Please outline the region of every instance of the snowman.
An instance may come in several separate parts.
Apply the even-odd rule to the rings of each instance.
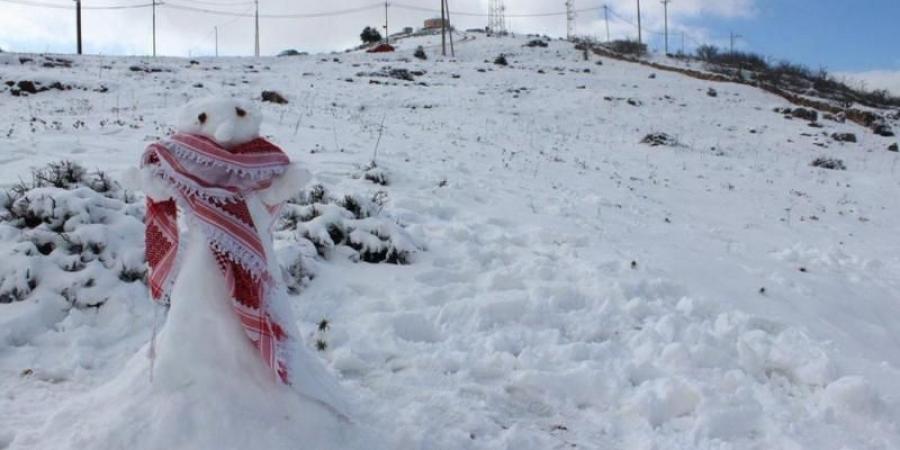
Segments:
[[[226,376],[239,386],[243,383],[259,385],[280,384],[347,420],[347,404],[336,381],[301,340],[289,307],[280,267],[274,256],[271,227],[278,216],[280,204],[298,192],[310,179],[309,172],[291,163],[285,152],[259,136],[261,114],[251,103],[235,99],[207,98],[188,103],[179,115],[176,135],[150,145],[142,157],[139,181],[147,197],[146,239],[150,290],[154,301],[170,306],[165,324],[151,350],[153,383],[172,390]]]

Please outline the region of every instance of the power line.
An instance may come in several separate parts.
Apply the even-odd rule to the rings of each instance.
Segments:
[[[2,2],[16,4],[26,6],[59,9],[75,9],[79,8],[80,0],[76,0],[76,6],[55,3],[27,0],[0,0]],[[131,9],[152,7],[154,3],[143,3],[145,4],[125,5],[86,6],[80,6],[80,9],[85,10],[110,10]]]
[[[259,14],[259,18],[272,19],[295,19],[327,17],[343,15],[382,8],[384,4],[380,2],[365,6],[354,8],[324,12],[314,13],[276,14]],[[217,15],[237,17],[255,17],[254,13],[242,13],[203,8],[174,3],[164,3],[163,5],[169,8]],[[7,0],[0,0],[1,1],[9,1]]]
[[[545,17],[556,16],[564,16],[570,13],[567,11],[559,11],[557,12],[533,13],[512,14],[504,13],[505,17],[512,18]],[[439,12],[439,10],[411,5],[392,3],[392,5],[398,8],[409,10],[435,13]],[[477,17],[490,17],[491,14],[478,13],[474,12],[454,12],[454,15],[460,16]],[[602,6],[587,8],[573,10],[572,12],[577,13],[596,11],[603,10]]]
[[[743,38],[743,36],[738,34],[733,33],[732,31],[730,34],[730,53],[734,54],[734,48],[736,39],[738,39]]]
[[[260,54],[260,46],[259,23],[259,0],[255,0],[255,15],[254,19],[255,23],[255,57],[259,58]]]
[[[603,6],[604,11],[604,15],[606,27],[606,42],[608,43],[610,40],[609,16],[609,9],[607,5]]]
[[[180,0],[190,3],[213,6],[220,6],[224,7],[233,6],[248,6],[254,4],[254,0],[243,0],[232,2],[223,2],[200,0]]]
[[[76,22],[77,44],[77,54],[80,55],[82,54],[82,37],[81,4],[81,0],[76,0]]]
[[[153,0],[152,15],[152,56],[156,58],[156,10],[157,0]]]
[[[638,43],[642,45],[642,34],[641,19],[641,15],[640,0],[637,0],[637,17],[638,39]]]
[[[673,0],[661,0],[662,5],[663,3],[664,9],[665,45],[665,54],[668,55],[669,53],[669,48],[668,19],[668,5]]]

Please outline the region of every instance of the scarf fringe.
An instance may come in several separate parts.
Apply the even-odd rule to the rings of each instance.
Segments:
[[[179,142],[170,140],[161,143],[180,158],[191,161],[204,166],[224,169],[227,173],[249,178],[253,180],[258,180],[283,174],[286,170],[283,166],[263,167],[250,169],[237,166],[233,164],[207,156],[193,150]]]
[[[181,178],[178,177],[177,172],[170,168],[159,165],[151,167],[151,174],[160,178],[164,181],[171,184],[176,190],[184,195],[191,196],[195,196],[205,201],[213,202],[218,204],[235,202],[239,200],[240,195],[236,193],[232,193],[222,190],[228,194],[217,194],[193,186],[187,183]]]
[[[265,281],[271,277],[266,276],[268,266],[266,260],[260,258],[255,254],[239,244],[236,240],[226,233],[219,229],[204,222],[191,214],[190,219],[191,226],[195,226],[201,229],[209,244],[212,248],[226,255],[231,261],[236,263],[249,272],[253,277],[255,281]]]

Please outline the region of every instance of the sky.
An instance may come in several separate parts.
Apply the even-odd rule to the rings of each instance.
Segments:
[[[823,67],[870,87],[889,88],[900,95],[900,0],[672,0],[669,4],[670,51],[682,49],[682,34],[686,52],[705,42],[728,48],[732,31],[736,35],[735,48],[758,53],[776,60],[786,59],[815,68]],[[383,26],[385,9],[379,0],[260,0],[262,54],[273,54],[287,48],[315,52],[341,50],[357,44],[360,30],[366,25]],[[200,12],[188,8],[247,14],[253,11],[253,0],[158,0],[168,4],[157,7],[157,50],[162,55],[191,56],[215,54],[217,26],[220,55],[250,55],[253,50],[253,18]],[[9,51],[69,53],[75,51],[75,14],[70,0],[0,0],[0,47]],[[85,52],[107,54],[150,54],[152,46],[152,20],[151,7],[109,10],[85,9],[83,13],[83,36]],[[637,38],[636,0],[576,0],[576,34],[607,38],[602,4],[610,7],[610,34],[612,38]],[[526,17],[522,15],[565,12],[565,0],[504,0],[510,29],[517,33],[538,33],[564,37],[566,31],[565,15]],[[440,4],[437,0],[392,0],[388,13],[392,32],[406,26],[420,26],[425,18],[436,15]],[[643,37],[656,49],[664,47],[664,7],[659,0],[642,0]],[[488,0],[449,0],[458,28],[484,27],[487,23]],[[128,6],[147,4],[153,0],[82,0],[85,7]],[[312,13],[337,13],[318,17],[270,18],[265,15],[308,14]],[[420,10],[434,8],[434,12]]]

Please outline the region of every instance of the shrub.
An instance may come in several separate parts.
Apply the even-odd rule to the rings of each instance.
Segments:
[[[0,246],[0,303],[23,301],[35,295],[56,295],[73,308],[98,308],[111,297],[124,294],[117,289],[127,284],[144,281],[143,246],[135,245],[143,233],[143,206],[103,172],[91,172],[71,161],[53,162],[32,172],[31,181],[22,181],[0,194],[0,230],[6,237]]]
[[[388,198],[386,192],[380,191],[369,197],[354,195],[332,196],[320,185],[314,185],[286,205],[284,215],[276,227],[281,231],[295,231],[298,237],[310,242],[320,257],[328,258],[335,254],[351,254],[351,259],[371,263],[407,264],[411,262],[411,256],[422,249],[402,226],[383,213],[383,207]],[[340,248],[345,250],[334,251]]]
[[[381,33],[377,29],[372,27],[366,26],[360,34],[360,38],[363,43],[368,44],[379,42],[383,39]]]
[[[703,45],[698,47],[696,51],[697,57],[698,59],[711,62],[717,57],[719,53],[719,49],[715,46],[711,45]]]
[[[308,53],[306,52],[301,52],[295,49],[287,49],[278,53],[277,57],[284,57],[299,56],[308,55]]]
[[[631,40],[615,40],[606,44],[607,47],[613,51],[621,54],[637,56],[644,56],[647,52],[647,46],[646,44]]]
[[[733,52],[723,53],[714,58],[713,61],[721,65],[756,71],[767,71],[769,66],[764,57],[754,53],[735,51]]]

